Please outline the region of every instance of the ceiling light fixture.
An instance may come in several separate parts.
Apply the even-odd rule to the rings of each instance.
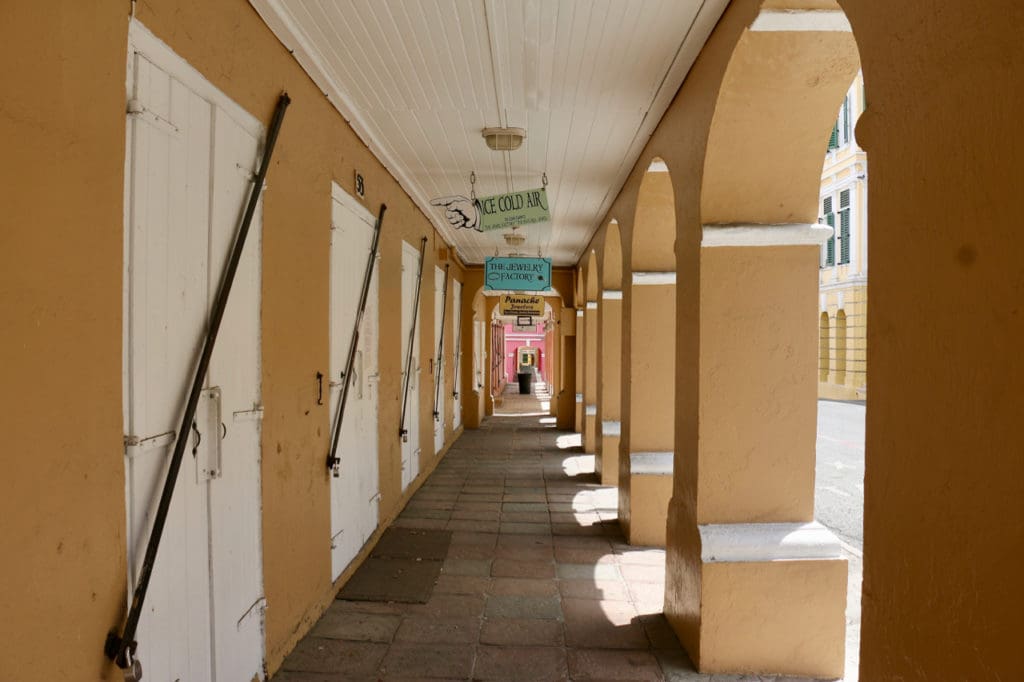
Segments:
[[[514,232],[504,233],[503,236],[507,245],[511,247],[518,247],[527,241],[525,236],[513,231]]]
[[[510,127],[507,128],[498,127],[494,128],[486,128],[481,131],[488,147],[492,150],[497,151],[510,151],[517,150],[521,145],[526,136],[526,129]]]

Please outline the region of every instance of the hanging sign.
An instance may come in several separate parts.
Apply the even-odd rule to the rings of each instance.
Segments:
[[[480,231],[508,229],[518,226],[551,221],[545,187],[504,194],[483,197],[478,200],[480,215]]]
[[[488,257],[485,262],[485,290],[542,291],[550,289],[551,285],[551,258],[492,257]]]
[[[541,296],[525,294],[506,294],[501,297],[499,304],[500,315],[504,315],[522,317],[543,317],[545,309],[545,301]],[[526,324],[530,324],[529,320]]]

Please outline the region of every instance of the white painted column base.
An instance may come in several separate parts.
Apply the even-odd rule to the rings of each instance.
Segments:
[[[701,539],[701,558],[704,563],[731,562],[756,562],[837,559],[841,558],[841,544],[839,538],[819,522],[804,523],[778,523],[710,524],[698,526]]]

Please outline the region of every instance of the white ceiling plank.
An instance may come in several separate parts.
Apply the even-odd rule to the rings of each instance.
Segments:
[[[476,171],[479,196],[538,186],[547,171],[553,222],[521,228],[527,254],[540,250],[560,265],[573,264],[596,229],[720,15],[728,0],[328,0],[249,0],[263,18],[418,205],[465,261],[476,264],[496,250],[508,253],[502,234],[454,230],[429,199],[448,194],[469,194],[469,172]],[[504,153],[489,151],[479,133],[483,126],[510,125],[527,128],[527,139],[520,150]]]

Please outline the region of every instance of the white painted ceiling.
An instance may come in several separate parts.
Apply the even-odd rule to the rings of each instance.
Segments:
[[[551,257],[556,265],[575,265],[729,0],[249,0],[270,27],[466,262],[479,263],[496,252]],[[475,171],[478,197],[540,186],[546,171],[552,222],[520,227],[527,243],[515,249],[507,246],[501,233],[453,229],[430,199],[450,195],[470,195],[470,172]],[[527,138],[519,150],[499,153],[488,149],[479,131],[496,125],[526,128]]]

